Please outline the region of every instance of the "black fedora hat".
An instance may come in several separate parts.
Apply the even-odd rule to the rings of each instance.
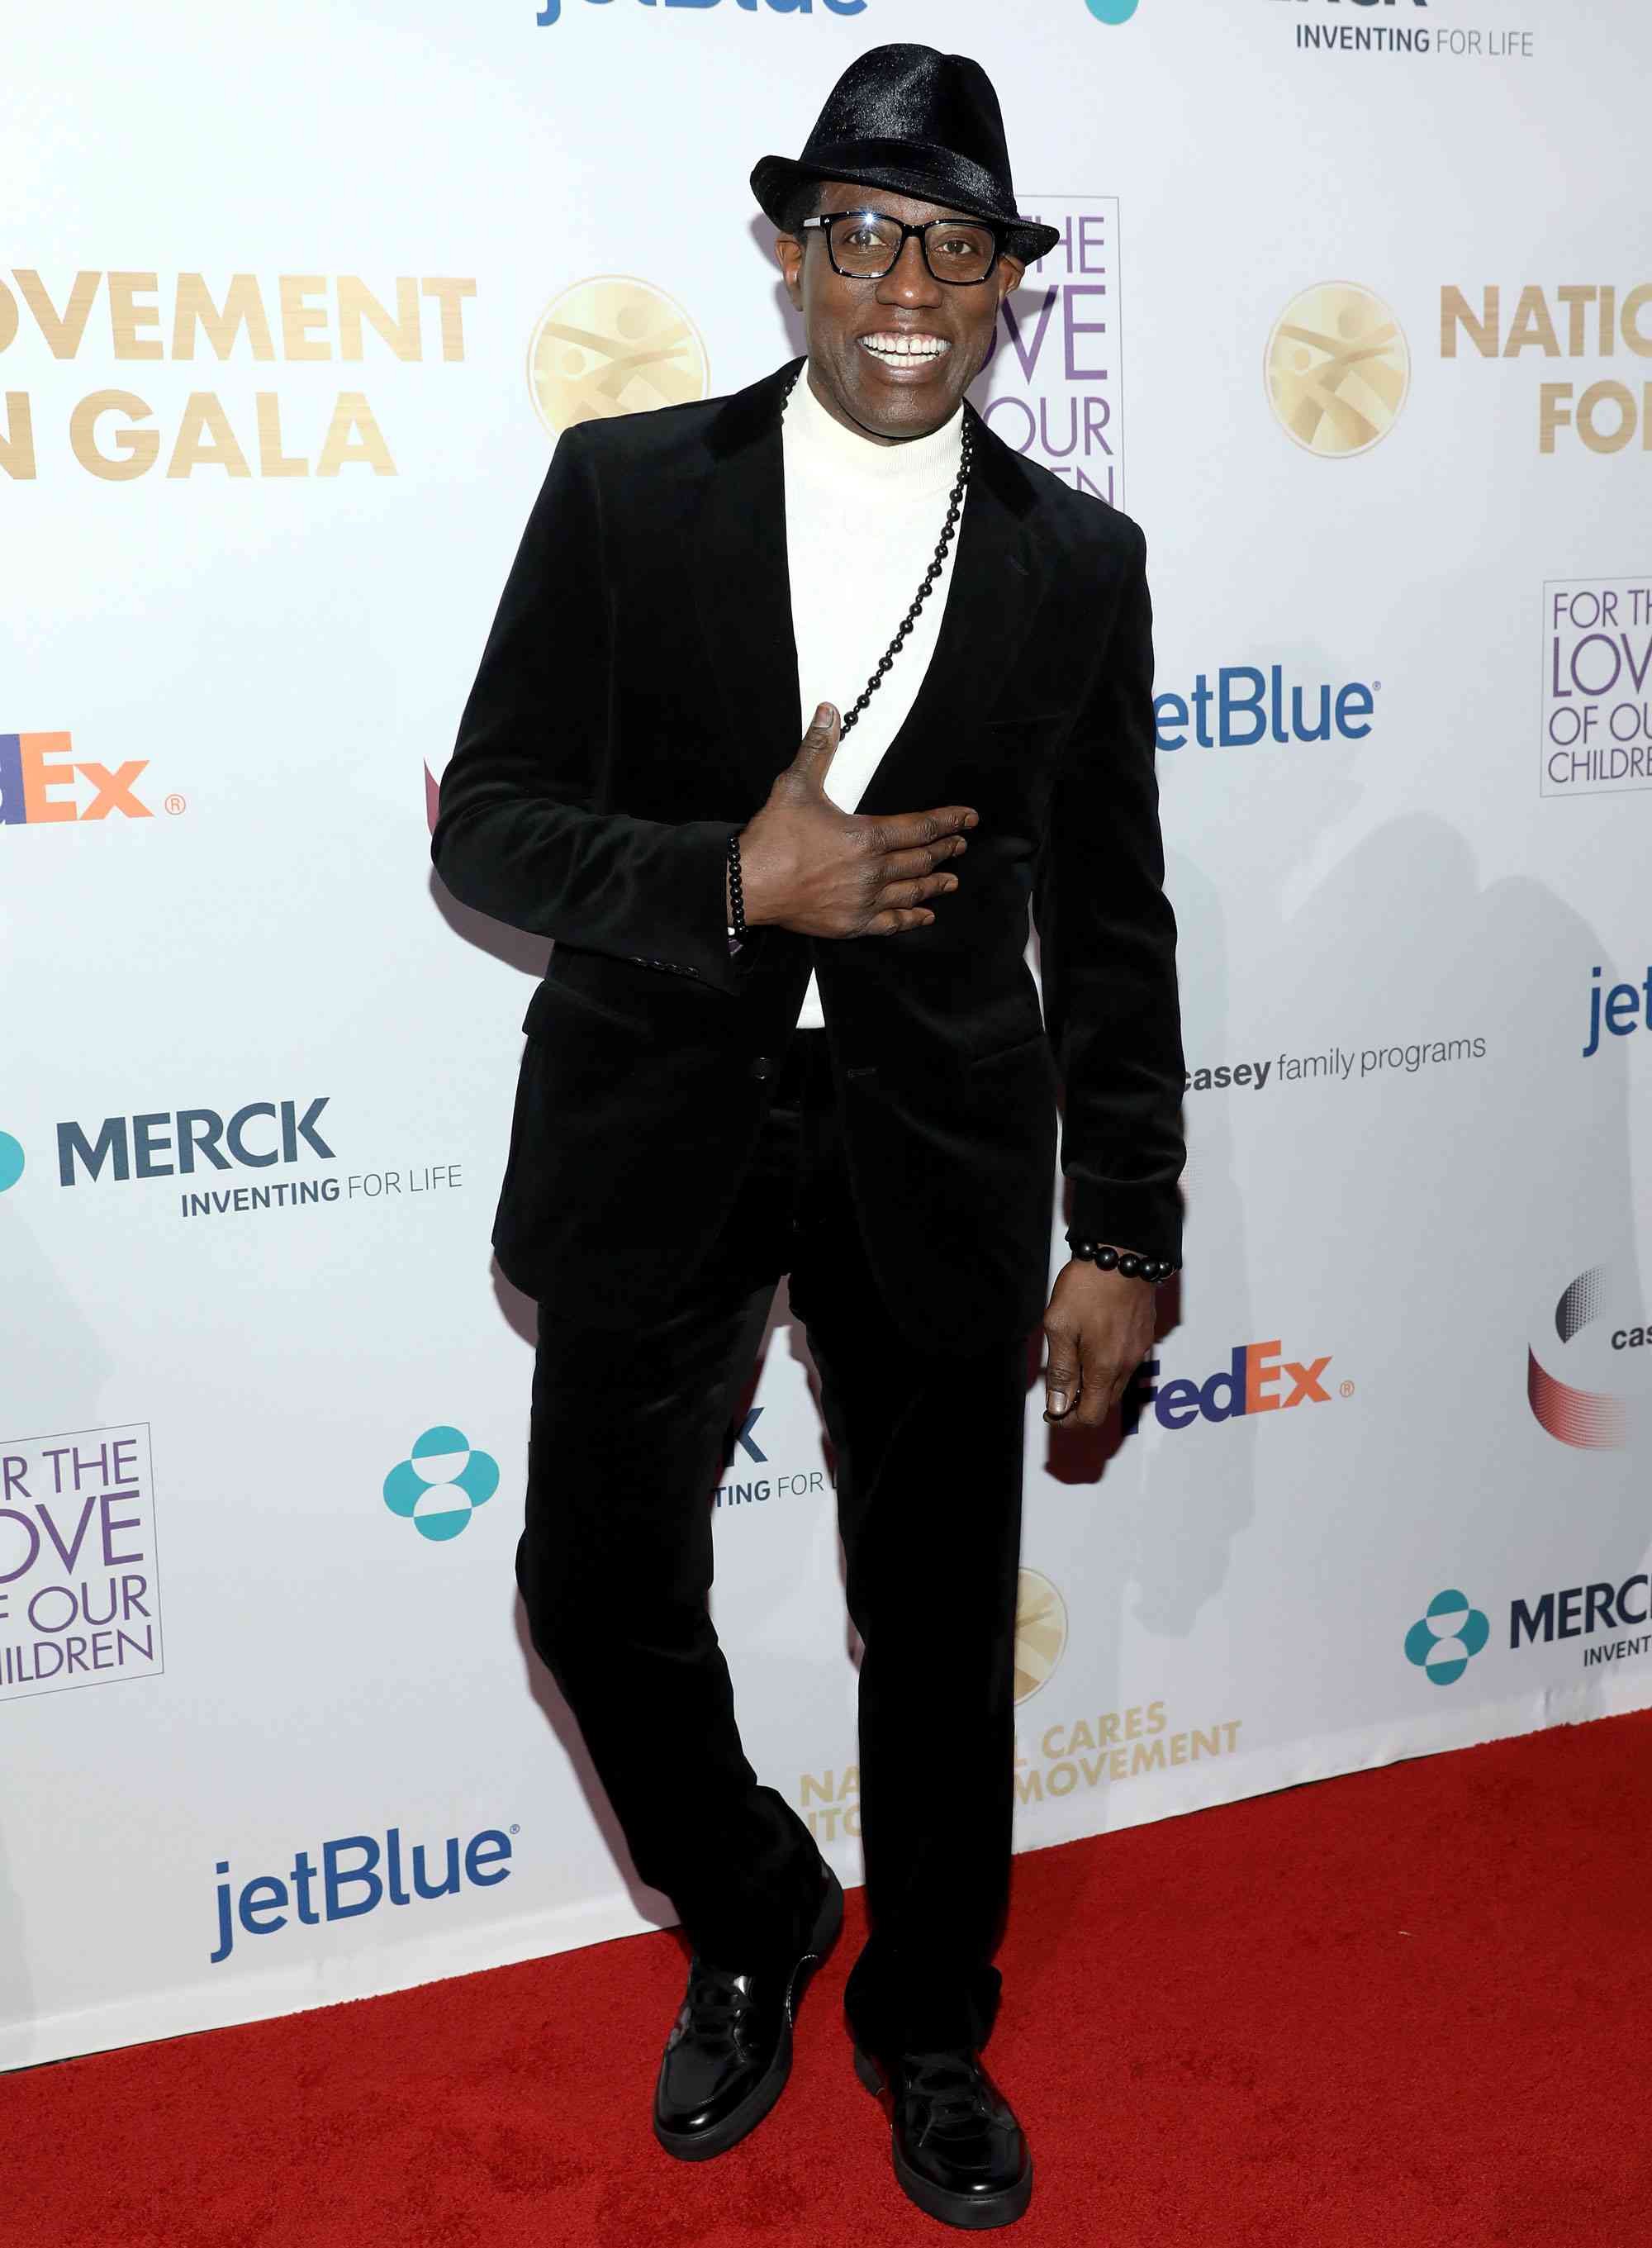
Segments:
[[[766,155],[751,172],[751,189],[767,217],[783,229],[788,222],[795,189],[804,181],[838,181],[918,198],[997,223],[1007,253],[1029,264],[1047,253],[1060,240],[1059,230],[1024,219],[1017,212],[1000,105],[991,80],[978,62],[920,45],[898,43],[871,49],[849,65],[829,95],[798,160]]]

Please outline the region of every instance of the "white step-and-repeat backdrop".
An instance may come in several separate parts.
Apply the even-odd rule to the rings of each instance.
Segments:
[[[0,2065],[33,2062],[552,1952],[669,1916],[630,1879],[564,1712],[526,1646],[511,1571],[524,1460],[531,1312],[491,1271],[487,1241],[536,947],[454,905],[428,871],[430,806],[504,577],[558,429],[740,387],[795,347],[745,176],[757,154],[795,148],[850,57],[893,38],[973,51],[1002,90],[1023,204],[1063,237],[1014,298],[978,400],[1008,442],[1145,524],[1156,601],[1162,796],[1183,963],[1190,1155],[1185,1282],[1121,1426],[1091,1447],[1030,1421],[1018,1740],[1019,1843],[1031,1848],[1392,1758],[1652,1702],[1646,1430],[1652,1326],[1642,1264],[1652,962],[1647,791],[1652,756],[1652,270],[1641,182],[1652,22],[1626,0],[514,0],[488,8],[290,0],[275,23],[169,1],[96,4],[14,22],[0,95],[9,194],[0,301],[0,853],[7,965],[0,1091]],[[717,1603],[755,1761],[858,1879],[853,1705],[829,1481],[800,1336],[778,1316],[716,1504]]]

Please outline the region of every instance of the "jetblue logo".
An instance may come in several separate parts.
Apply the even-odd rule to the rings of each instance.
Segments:
[[[814,12],[813,0],[730,0],[730,4],[746,13],[772,13],[784,16],[809,15]],[[838,17],[856,17],[866,10],[868,0],[818,0],[820,12]],[[639,4],[651,8],[657,4],[667,10],[705,10],[717,7],[721,0],[639,0]],[[564,0],[545,0],[534,20],[543,28],[557,24],[564,15]],[[585,4],[604,6],[612,5],[612,0],[585,0]]]
[[[1635,1031],[1652,1028],[1652,965],[1648,968],[1641,984],[1621,982],[1606,990],[1601,986],[1602,969],[1599,964],[1591,970],[1588,1041],[1582,1050],[1583,1059],[1592,1058],[1601,1048],[1603,1027],[1611,1037],[1622,1038]]]
[[[300,1161],[306,1153],[331,1162],[334,1154],[316,1127],[330,1097],[319,1095],[301,1107],[298,1100],[254,1101],[228,1116],[206,1107],[105,1118],[93,1134],[77,1121],[61,1121],[57,1127],[60,1184],[70,1188],[84,1177],[97,1181],[106,1169],[116,1182],[191,1173],[208,1167],[222,1172],[235,1165],[259,1169]]]
[[[237,1928],[252,1936],[277,1934],[294,1923],[307,1927],[364,1916],[387,1902],[397,1908],[459,1894],[463,1884],[492,1888],[509,1877],[512,1847],[508,1834],[497,1828],[482,1830],[463,1844],[456,1836],[429,1848],[419,1842],[406,1852],[401,1829],[392,1826],[384,1836],[357,1834],[326,1841],[314,1859],[305,1850],[298,1850],[288,1873],[255,1876],[236,1887],[228,1860],[217,1862],[216,1916],[218,1943],[209,1961],[220,1964],[231,1955]]]
[[[1168,692],[1155,697],[1154,708],[1159,750],[1179,750],[1191,739],[1200,747],[1250,747],[1266,741],[1279,745],[1364,739],[1370,735],[1375,694],[1382,683],[1352,681],[1339,687],[1286,685],[1283,667],[1276,663],[1266,671],[1247,665],[1221,667],[1213,678],[1201,672],[1188,696]]]

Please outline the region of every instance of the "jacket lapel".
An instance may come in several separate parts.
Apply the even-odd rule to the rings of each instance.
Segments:
[[[799,359],[730,397],[707,434],[713,459],[692,541],[694,598],[708,662],[717,681],[730,762],[743,778],[753,812],[761,805],[776,775],[795,757],[802,732],[788,565],[780,408],[787,381]]]
[[[874,814],[916,810],[947,798],[949,757],[957,739],[994,702],[998,689],[1012,672],[1045,590],[1045,572],[1026,525],[1038,507],[1036,490],[1013,452],[965,406],[971,417],[977,454],[958,534],[958,547],[934,656],[911,708],[863,792],[858,809]]]
[[[713,458],[693,538],[693,594],[708,661],[716,678],[730,756],[755,811],[796,750],[803,731],[787,554],[781,406],[788,379],[804,362],[796,359],[729,399],[706,436]],[[1044,593],[1045,572],[1026,525],[1037,509],[1036,490],[1014,454],[968,407],[976,439],[977,462],[958,534],[958,548],[935,655],[912,708],[871,778],[858,808],[868,813],[909,810],[944,798],[949,746],[987,706],[1012,669]]]

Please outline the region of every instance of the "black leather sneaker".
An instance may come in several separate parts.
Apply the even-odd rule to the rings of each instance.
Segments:
[[[882,2065],[855,2046],[855,2073],[890,2115],[893,2167],[901,2188],[920,2209],[942,2222],[961,2229],[990,2229],[1011,2224],[1026,2212],[1032,2196],[1032,2164],[1023,2133],[1011,2108],[988,2077],[977,2054],[967,2049],[898,2054]]]
[[[776,2103],[789,2077],[792,2057],[792,2029],[802,1992],[839,1934],[843,1916],[843,1891],[834,1874],[821,1861],[820,1903],[804,1950],[788,1967],[741,1974],[692,1958],[684,2000],[666,2044],[655,2095],[654,2129],[661,2147],[681,2160],[702,2160],[723,2153],[751,2132]]]

